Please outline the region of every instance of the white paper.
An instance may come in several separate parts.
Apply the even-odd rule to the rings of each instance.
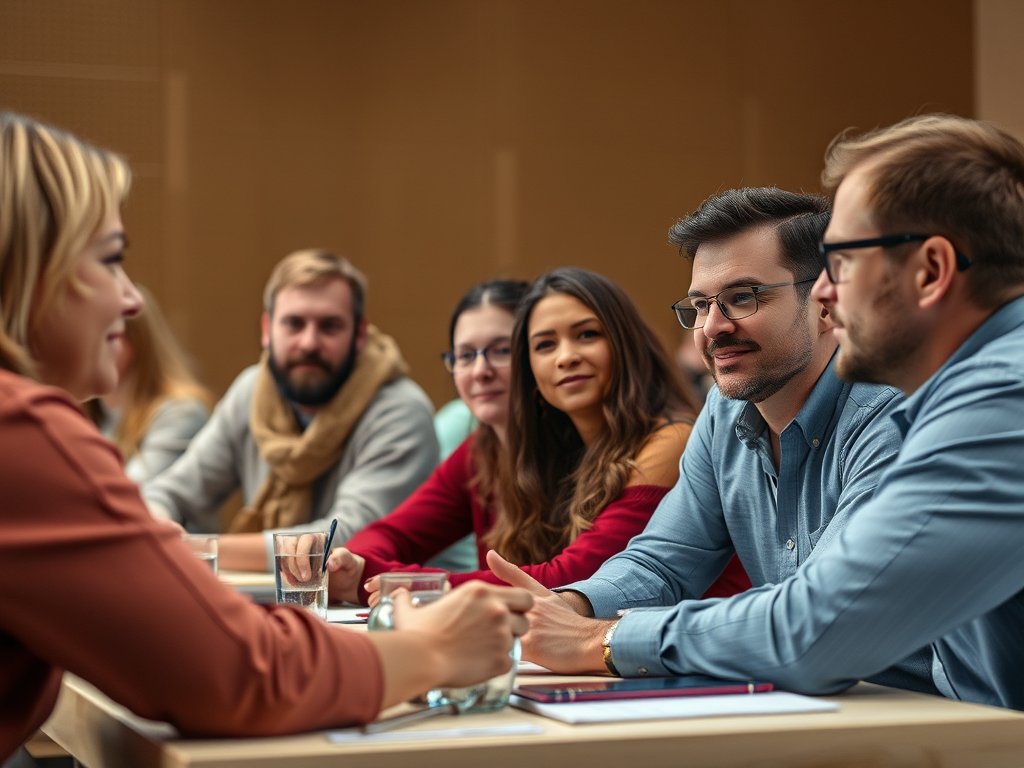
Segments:
[[[521,660],[518,665],[517,670],[517,675],[533,675],[554,674],[547,668],[529,661]]]
[[[607,701],[544,704],[513,695],[509,701],[512,706],[565,722],[574,724],[741,715],[805,713],[837,711],[840,705],[830,701],[784,692],[765,693],[611,700]]]
[[[366,623],[366,615],[370,609],[365,607],[355,607],[327,608],[327,621],[330,623]],[[364,614],[358,617],[357,614]]]

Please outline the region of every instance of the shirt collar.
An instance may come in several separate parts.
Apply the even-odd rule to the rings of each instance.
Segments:
[[[794,424],[798,427],[806,443],[813,449],[820,446],[834,416],[842,407],[851,385],[842,383],[835,372],[836,353],[834,352],[828,364],[815,384],[809,396],[791,424],[786,427],[787,431]],[[754,403],[747,402],[744,406],[736,422],[735,431],[738,439],[754,449],[758,438],[764,433],[767,425]]]
[[[942,366],[925,381],[923,385],[894,410],[892,416],[905,436],[932,391],[949,368],[973,356],[989,343],[1024,325],[1024,297],[1020,297],[1005,304],[997,310],[976,329],[946,361]]]

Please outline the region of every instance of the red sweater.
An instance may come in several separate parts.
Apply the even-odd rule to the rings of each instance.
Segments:
[[[362,582],[383,572],[428,570],[419,565],[468,534],[475,533],[480,571],[449,574],[453,586],[472,579],[504,584],[486,566],[483,537],[494,525],[494,509],[480,506],[469,485],[474,473],[471,458],[472,434],[434,472],[423,485],[390,514],[366,527],[350,539],[345,547],[366,559]],[[630,485],[596,517],[591,528],[580,535],[551,560],[539,564],[522,566],[523,570],[546,587],[555,588],[590,577],[610,557],[624,550],[630,539],[643,530],[655,509],[670,488],[654,485]],[[724,597],[744,591],[750,587],[749,579],[735,556],[705,596]],[[368,595],[360,584],[359,599],[365,603]]]

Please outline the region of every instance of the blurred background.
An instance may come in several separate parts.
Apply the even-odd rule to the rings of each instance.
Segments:
[[[131,239],[128,272],[153,291],[207,383],[220,395],[238,372],[258,358],[261,291],[273,265],[293,249],[324,246],[345,255],[370,276],[370,319],[397,339],[417,379],[439,406],[455,394],[438,356],[446,347],[448,313],[470,284],[495,276],[530,278],[557,265],[579,265],[604,273],[625,287],[667,346],[676,346],[681,332],[668,306],[688,292],[688,265],[666,242],[666,229],[716,191],[751,184],[817,191],[824,150],[834,134],[849,127],[873,128],[930,110],[993,119],[1023,135],[1024,3],[1012,0],[384,0],[0,0],[0,107],[39,117],[128,156],[136,178],[124,218]]]

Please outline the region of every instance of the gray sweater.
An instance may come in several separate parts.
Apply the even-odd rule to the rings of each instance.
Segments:
[[[292,530],[324,530],[332,518],[339,520],[335,543],[343,543],[360,529],[390,512],[426,479],[438,463],[438,446],[432,423],[432,404],[421,388],[410,379],[401,378],[382,386],[355,426],[338,463],[315,481],[310,522]],[[269,470],[261,457],[250,430],[250,407],[259,366],[251,366],[237,377],[203,429],[196,435],[188,449],[172,467],[143,486],[142,493],[148,506],[197,531],[218,532],[220,506],[240,487],[246,504],[251,503]]]

